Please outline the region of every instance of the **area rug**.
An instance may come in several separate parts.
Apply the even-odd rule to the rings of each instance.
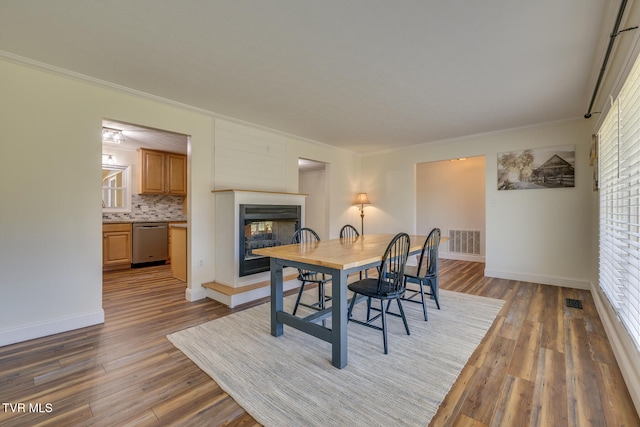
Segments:
[[[264,304],[169,335],[168,339],[203,370],[242,407],[261,424],[267,426],[383,426],[393,425],[424,426],[428,424],[467,361],[494,321],[505,301],[440,290],[441,311],[430,301],[428,322],[424,322],[421,304],[403,303],[412,335],[407,336],[400,318],[388,317],[389,354],[383,354],[382,333],[355,323],[348,324],[348,364],[343,370],[332,367],[330,344],[286,326],[284,334],[277,338],[270,335],[270,305]],[[354,316],[363,316],[366,304],[361,303]],[[292,306],[291,298],[287,298],[285,308]]]

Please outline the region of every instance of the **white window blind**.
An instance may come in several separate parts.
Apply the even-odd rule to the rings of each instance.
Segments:
[[[600,184],[600,248],[599,283],[620,319],[629,332],[638,349],[640,350],[640,61],[637,60],[617,99],[603,122],[598,132]]]

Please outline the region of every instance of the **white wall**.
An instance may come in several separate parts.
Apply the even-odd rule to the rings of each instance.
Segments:
[[[44,330],[54,332],[73,324],[83,325],[101,322],[103,317],[99,288],[101,281],[101,247],[100,243],[101,209],[97,185],[101,167],[101,150],[99,132],[101,118],[92,124],[92,108],[86,108],[86,95],[74,90],[75,84],[37,71],[2,62],[0,66],[3,100],[0,104],[1,161],[0,174],[3,184],[0,190],[2,203],[0,226],[0,334],[8,333],[9,342],[30,337],[32,324],[38,325]]]
[[[583,288],[589,288],[593,242],[590,225],[594,193],[592,189],[592,173],[588,161],[591,127],[590,121],[580,120],[505,132],[465,139],[364,156],[362,163],[362,190],[369,193],[373,206],[368,208],[366,220],[369,232],[394,232],[403,231],[416,232],[416,204],[415,165],[419,163],[463,157],[486,156],[486,274],[490,276]],[[497,191],[497,154],[501,152],[567,144],[576,144],[576,188],[511,191]]]
[[[93,80],[65,76],[44,67],[28,66],[0,58],[0,81],[5,82],[0,107],[0,157],[3,161],[0,176],[5,184],[0,190],[2,205],[0,222],[0,345],[24,340],[103,322],[102,291],[101,126],[104,118],[190,135],[188,216],[189,224],[189,254],[187,299],[194,300],[205,296],[200,284],[215,280],[215,226],[213,189],[224,185],[241,186],[245,189],[298,192],[298,157],[314,158],[332,165],[327,184],[331,194],[327,209],[335,222],[330,223],[331,232],[336,234],[351,208],[351,200],[359,184],[359,155],[251,125],[216,118],[211,114]],[[235,141],[225,143],[223,129],[236,131],[250,144],[269,142],[264,150],[279,164],[278,168],[267,170],[258,166],[262,164],[262,156],[230,154],[229,164],[242,162],[252,171],[248,176],[240,169],[224,171],[220,162],[215,163],[214,149],[220,148],[220,155],[238,148]],[[220,130],[220,141],[213,136]]]
[[[361,156],[355,153],[319,144],[296,140],[296,143],[289,146],[288,153],[289,163],[295,166],[293,170],[287,169],[291,172],[287,182],[297,182],[298,178],[297,162],[299,158],[312,159],[326,164],[326,190],[329,195],[326,208],[329,220],[326,238],[337,238],[342,225],[359,219],[358,212],[353,206],[353,201],[360,185],[360,160]]]
[[[329,233],[326,225],[327,221],[327,205],[328,195],[326,189],[326,171],[323,169],[304,172],[299,172],[299,193],[308,194],[306,201],[305,227],[309,227],[318,233],[321,239],[328,239]]]
[[[213,184],[215,190],[232,189],[248,189],[269,191],[294,192],[287,181],[288,176],[287,172],[288,164],[287,153],[288,139],[285,135],[218,118],[215,124],[215,152],[214,163],[215,175]],[[295,166],[297,172],[297,162]]]
[[[215,122],[215,153],[213,183],[215,190],[242,189],[296,193],[300,192],[299,181],[298,158],[310,159],[327,164],[325,175],[327,199],[325,207],[329,220],[326,238],[337,237],[342,224],[352,221],[353,212],[352,203],[360,183],[360,158],[358,154],[291,135],[250,125],[246,123],[217,118]]]
[[[447,243],[440,246],[439,253],[441,258],[458,259],[480,262],[484,262],[484,244],[486,232],[485,227],[485,182],[486,164],[484,156],[476,156],[452,161],[448,160],[443,161],[420,163],[416,165],[416,215],[417,231],[422,234],[428,233],[431,229],[436,227],[440,228],[443,236],[448,236],[448,230],[454,229],[461,230],[480,230],[481,251],[480,255],[468,255],[449,252]]]
[[[212,119],[204,115],[149,99],[2,60],[0,64],[0,79],[3,83],[3,101],[0,105],[0,158],[4,160],[0,173],[5,184],[0,191],[3,206],[0,223],[0,294],[0,345],[102,322],[102,251],[100,179],[101,169],[101,128],[104,117],[192,135],[192,152],[190,190],[190,224],[200,232],[192,239],[191,254],[208,260],[213,257],[212,248],[213,234],[210,191],[211,187]],[[198,270],[190,267],[192,280],[197,283],[211,278],[214,265],[210,262]]]

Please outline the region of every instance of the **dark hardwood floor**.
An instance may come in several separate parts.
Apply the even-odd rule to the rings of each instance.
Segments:
[[[0,426],[29,426],[40,425],[73,426],[158,425],[251,426],[257,423],[208,377],[166,339],[167,334],[237,311],[210,300],[189,302],[184,299],[184,284],[171,278],[169,266],[104,273],[104,306],[106,319],[104,324],[0,348]],[[589,292],[577,290],[483,277],[484,264],[441,260],[441,288],[506,300],[506,304],[481,344],[476,350],[432,421],[431,425],[498,426],[639,426],[640,422],[618,368]],[[584,310],[565,307],[565,298],[582,299]]]

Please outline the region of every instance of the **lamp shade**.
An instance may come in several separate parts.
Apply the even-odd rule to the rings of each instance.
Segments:
[[[354,204],[358,205],[371,204],[368,198],[367,193],[359,193],[358,195],[357,193],[356,199]]]

